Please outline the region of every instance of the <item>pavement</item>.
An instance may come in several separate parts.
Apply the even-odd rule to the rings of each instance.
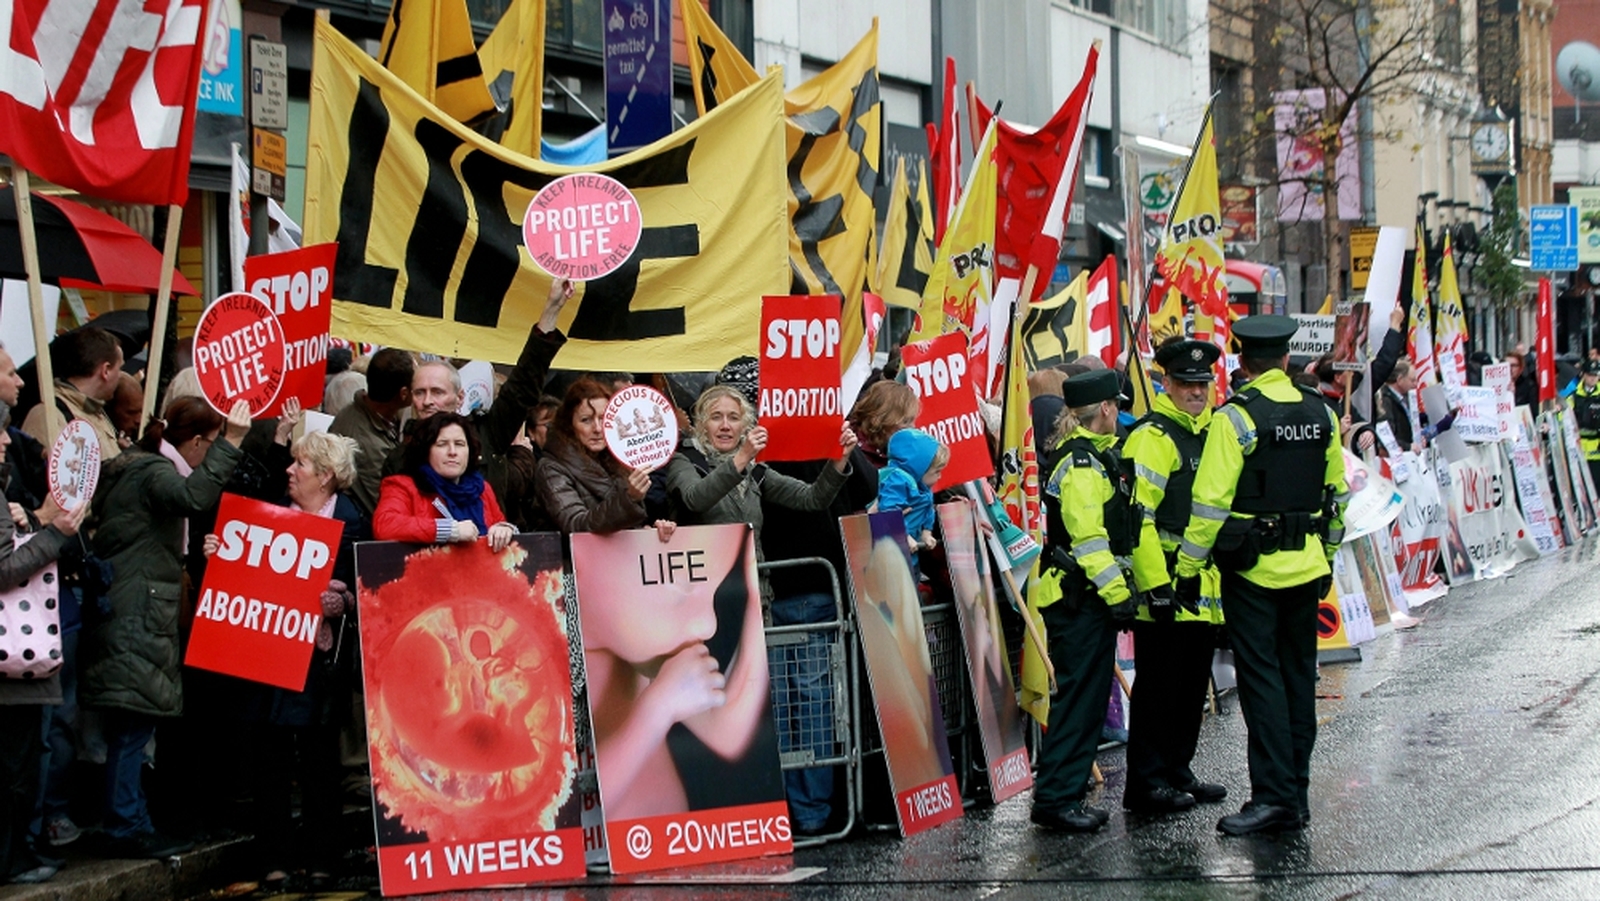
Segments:
[[[1594,577],[1600,544],[1595,540],[1518,568],[1505,578],[1458,588],[1415,612],[1422,624],[1409,631],[1382,631],[1353,664],[1324,665],[1319,686],[1319,734],[1313,764],[1310,828],[1273,838],[1223,838],[1214,831],[1217,816],[1235,811],[1248,792],[1243,723],[1233,704],[1205,722],[1195,771],[1230,788],[1230,801],[1158,820],[1140,818],[1119,810],[1123,771],[1121,751],[1105,751],[1099,761],[1107,779],[1096,800],[1114,811],[1109,826],[1094,836],[1046,835],[1029,826],[1027,797],[968,810],[965,819],[906,840],[886,831],[861,831],[845,841],[797,850],[793,857],[625,880],[596,877],[583,884],[470,893],[510,901],[886,898],[943,901],[1077,897],[1145,899],[1385,899],[1600,898],[1600,691],[1600,581]],[[270,897],[247,884],[223,888],[242,877],[240,846],[225,844],[165,863],[77,862],[43,887],[0,887],[0,901],[134,901],[175,898]],[[352,901],[369,886],[360,884],[315,896],[326,901]]]

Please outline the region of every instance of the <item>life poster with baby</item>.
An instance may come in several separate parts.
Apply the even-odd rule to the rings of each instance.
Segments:
[[[912,573],[902,512],[853,515],[839,519],[868,673],[901,833],[908,836],[964,816],[959,787],[955,778],[941,702],[937,691],[917,588]]]
[[[761,602],[752,531],[744,524],[679,527],[665,543],[655,529],[571,535],[597,772],[612,872],[624,874],[792,852],[793,844],[772,709]]]
[[[394,896],[582,878],[585,870],[568,645],[559,535],[534,533],[516,536],[504,551],[494,554],[485,542],[428,547],[395,542],[360,543],[355,550],[366,715],[382,894]]]

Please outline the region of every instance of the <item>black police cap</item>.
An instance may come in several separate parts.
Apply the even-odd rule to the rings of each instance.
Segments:
[[[1600,374],[1600,360],[1590,359],[1584,361],[1581,367],[1581,373],[1586,375],[1593,374]]]
[[[1062,385],[1062,395],[1067,408],[1079,408],[1120,397],[1120,380],[1115,370],[1097,369],[1068,378]]]
[[[1186,382],[1211,382],[1214,378],[1213,365],[1221,354],[1221,350],[1211,343],[1192,339],[1186,339],[1165,344],[1156,351],[1154,359],[1169,379]]]
[[[1289,342],[1299,325],[1291,316],[1264,314],[1245,317],[1234,324],[1233,335],[1240,345],[1242,355],[1262,357],[1281,356],[1289,352]]]

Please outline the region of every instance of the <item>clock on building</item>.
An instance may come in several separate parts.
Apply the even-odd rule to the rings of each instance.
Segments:
[[[1470,138],[1471,161],[1473,172],[1480,174],[1508,174],[1513,170],[1512,147],[1512,135],[1510,123],[1496,111],[1480,117],[1474,122]]]

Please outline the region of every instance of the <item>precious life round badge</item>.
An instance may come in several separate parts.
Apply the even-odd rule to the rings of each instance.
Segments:
[[[613,396],[603,416],[603,427],[608,448],[622,462],[631,468],[652,471],[666,464],[677,450],[679,431],[675,412],[667,398],[649,386],[635,385],[623,389]]]
[[[643,224],[636,198],[620,181],[599,173],[577,173],[556,179],[540,191],[530,203],[522,224],[525,245],[533,262],[550,275],[578,281],[589,281],[612,273],[631,258],[639,242]]]
[[[72,511],[92,500],[101,470],[102,453],[98,437],[92,426],[86,420],[76,419],[66,424],[52,447],[48,460],[47,478],[50,495],[63,510]]]

